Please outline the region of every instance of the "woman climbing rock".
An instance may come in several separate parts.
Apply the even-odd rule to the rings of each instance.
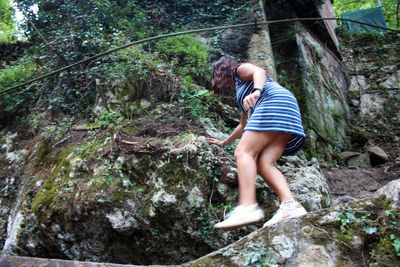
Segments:
[[[241,138],[234,154],[237,163],[239,186],[239,202],[237,207],[225,217],[225,220],[214,225],[216,229],[228,230],[263,221],[264,211],[257,205],[255,180],[258,173],[278,196],[281,202],[280,207],[272,218],[264,224],[264,228],[285,219],[301,216],[307,213],[300,203],[296,202],[286,180],[283,175],[274,165],[281,155],[288,155],[296,153],[302,146],[306,137],[302,126],[301,117],[297,101],[291,92],[274,81],[263,68],[250,63],[244,63],[240,64],[231,58],[227,57],[222,57],[212,64],[212,87],[214,91],[236,91],[236,100],[241,110],[240,123],[230,135],[224,140],[220,140],[212,138],[207,138],[209,143],[221,146],[225,146],[237,139]]]

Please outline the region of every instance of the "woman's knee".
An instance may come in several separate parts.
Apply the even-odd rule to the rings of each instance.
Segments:
[[[243,147],[239,145],[235,150],[234,153],[234,157],[237,159],[245,157],[255,157],[254,153],[252,153],[252,151],[248,149],[244,148]]]
[[[234,157],[237,159],[241,157],[245,154],[244,150],[242,149],[238,146],[238,148],[237,146],[234,152]]]
[[[269,157],[265,155],[260,155],[257,159],[256,165],[257,163],[257,169],[259,170],[269,168],[273,168],[275,163],[275,159],[271,157]]]

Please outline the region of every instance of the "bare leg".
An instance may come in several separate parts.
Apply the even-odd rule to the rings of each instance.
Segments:
[[[270,185],[282,201],[292,201],[294,200],[288,185],[281,172],[273,166],[274,162],[280,157],[291,135],[278,132],[262,132],[246,131],[243,135],[239,144],[235,151],[235,156],[237,163],[239,178],[239,204],[225,220],[215,225],[213,228],[227,230],[234,229],[242,226],[255,223],[261,221],[264,216],[263,211],[254,204],[257,202],[255,181],[257,172],[261,174],[266,182]],[[296,206],[287,208],[287,204],[280,204],[285,205],[286,209],[281,209],[263,226],[269,226],[283,219],[301,216],[307,213],[300,204],[293,202]]]
[[[283,133],[279,133],[273,141],[267,146],[262,150],[257,159],[257,171],[263,178],[280,199],[282,203],[288,201],[290,202],[294,200],[292,193],[286,180],[283,175],[274,165],[274,164],[279,158],[282,154],[286,145],[287,141],[291,138],[291,134]]]
[[[239,205],[248,206],[253,204],[257,202],[256,197],[256,188],[255,181],[257,173],[257,164],[256,159],[259,153],[269,146],[272,141],[276,139],[279,134],[278,132],[262,132],[246,131],[243,135],[238,146],[235,151],[235,156],[237,164],[239,180]]]

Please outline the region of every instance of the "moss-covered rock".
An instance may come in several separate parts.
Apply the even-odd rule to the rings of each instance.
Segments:
[[[192,260],[231,243],[255,230],[258,226],[250,226],[227,233],[214,230],[211,226],[221,220],[224,215],[237,204],[237,173],[232,151],[208,144],[204,134],[211,128],[221,136],[227,133],[217,132],[223,128],[218,120],[210,120],[203,126],[199,124],[189,132],[182,131],[188,126],[180,126],[179,122],[168,120],[158,123],[162,126],[154,134],[138,136],[131,134],[132,123],[116,122],[116,127],[108,125],[95,129],[84,129],[72,127],[57,138],[51,139],[45,136],[58,136],[46,129],[46,135],[39,134],[35,144],[30,144],[29,159],[25,166],[26,182],[21,191],[21,202],[17,209],[23,216],[14,246],[10,246],[9,253],[17,250],[33,256],[51,257],[109,262],[125,262],[145,264],[162,263],[180,263]],[[291,184],[295,185],[297,179],[316,179],[318,165],[296,157],[281,163]],[[329,194],[321,194],[321,188],[310,183],[298,185],[303,189],[295,190],[295,194],[309,209],[319,209],[329,204]],[[276,210],[277,197],[262,181],[257,181],[257,196],[268,217]],[[148,110],[149,114],[158,114],[164,108],[161,103]],[[145,131],[144,125],[138,124],[141,130],[136,132]],[[212,101],[207,109],[218,105]],[[230,110],[220,114],[233,114]],[[61,131],[55,126],[54,133]],[[295,172],[303,174],[296,178]],[[324,179],[320,172],[318,179]],[[318,197],[311,197],[313,191]],[[147,125],[148,130],[154,126]],[[317,169],[311,176],[312,170]]]
[[[394,243],[399,240],[400,229],[397,224],[400,220],[400,213],[390,204],[391,200],[382,195],[373,198],[357,201],[344,205],[311,213],[299,219],[291,219],[269,227],[260,229],[229,246],[194,261],[183,265],[186,266],[247,266],[253,264],[257,264],[269,266],[308,266],[318,264],[330,266],[355,266],[365,264],[373,266],[380,265],[394,266],[400,263]]]
[[[1,133],[0,144],[3,152],[0,158],[2,194],[0,224],[4,230],[10,223],[6,253],[91,261],[142,264],[179,264],[200,258],[185,265],[204,266],[218,266],[275,265],[298,266],[319,263],[331,266],[369,263],[374,264],[380,257],[385,262],[398,262],[396,245],[400,240],[397,226],[398,212],[382,197],[351,203],[334,209],[330,208],[330,192],[314,155],[329,160],[337,159],[340,151],[347,146],[349,140],[357,140],[357,146],[361,148],[371,136],[371,121],[359,126],[365,131],[353,127],[351,139],[346,137],[350,109],[346,101],[346,81],[341,67],[310,32],[305,24],[299,24],[289,31],[290,39],[284,46],[290,50],[290,64],[282,57],[279,76],[298,98],[309,140],[305,150],[310,161],[300,154],[280,160],[277,165],[287,178],[296,198],[312,213],[300,219],[290,220],[266,229],[257,229],[263,223],[228,232],[215,231],[212,226],[237,204],[237,172],[232,154],[235,144],[225,149],[207,144],[206,135],[223,139],[238,123],[238,111],[222,103],[205,88],[164,69],[146,53],[143,65],[125,65],[118,78],[108,85],[100,84],[92,121],[78,121],[65,115],[58,118],[45,115],[32,116],[34,137],[19,146],[12,133]],[[354,67],[356,73],[351,95],[352,110],[364,108],[367,94],[381,103],[375,115],[376,121],[380,127],[378,139],[385,129],[397,134],[398,111],[397,69],[398,64],[391,61],[374,63],[368,58]],[[257,183],[257,199],[269,219],[278,206],[278,198],[258,176]],[[144,51],[139,48],[133,48],[118,55],[129,63]],[[251,55],[261,61],[270,54],[251,50]],[[246,39],[246,43],[257,49],[254,40],[266,37],[264,29],[261,37]],[[379,50],[389,53],[391,60],[396,56],[389,46],[380,46]],[[6,153],[16,154],[24,149],[28,152],[17,158],[5,157]],[[386,74],[376,76],[376,81],[368,80],[380,68]],[[312,13],[321,1],[306,1],[307,6],[313,4]],[[351,52],[352,56],[360,56],[361,48]],[[0,234],[4,244],[6,231],[1,229]],[[246,57],[244,51],[240,51],[240,57]]]

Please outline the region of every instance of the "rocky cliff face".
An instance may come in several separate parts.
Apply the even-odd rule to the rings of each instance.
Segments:
[[[358,148],[360,153],[367,153],[368,147],[375,144],[381,147],[392,161],[399,157],[400,131],[399,125],[400,113],[400,67],[398,62],[400,41],[398,34],[392,33],[386,33],[385,35],[379,34],[372,35],[362,34],[355,36],[344,35],[342,39],[344,44],[341,49],[344,56],[344,61],[349,79],[348,95],[350,100],[351,109],[353,110],[355,115],[352,121],[356,121],[355,126],[349,135],[354,145]]]
[[[230,151],[207,144],[205,135],[224,137],[227,133],[220,132],[222,121],[227,121],[235,113],[231,107],[214,102],[209,98],[204,98],[203,104],[207,107],[205,118],[197,118],[168,103],[150,103],[151,99],[143,99],[138,103],[133,103],[141,114],[134,124],[129,121],[114,121],[115,127],[100,128],[95,126],[70,124],[67,129],[63,129],[49,121],[33,139],[24,140],[16,135],[5,135],[3,140],[9,147],[4,146],[3,168],[10,168],[7,173],[19,179],[15,182],[6,180],[13,189],[5,190],[2,200],[3,209],[2,220],[7,238],[3,240],[3,253],[11,254],[102,262],[145,264],[160,264],[183,263],[200,257],[212,251],[223,247],[254,231],[257,225],[230,232],[214,231],[212,225],[222,219],[224,213],[230,210],[237,202],[237,175],[234,160]],[[308,161],[302,157],[295,156],[282,159],[279,167],[286,176],[297,198],[310,210],[317,210],[330,206],[330,191],[315,159]],[[270,217],[278,204],[276,197],[260,178],[257,187],[259,203]],[[45,129],[62,132],[62,137],[58,142],[44,136]],[[116,90],[113,105],[117,106],[118,99],[123,99],[122,93]]]
[[[350,110],[347,97],[347,83],[341,61],[341,56],[337,48],[337,38],[332,29],[335,25],[331,22],[321,23],[301,22],[270,25],[271,40],[278,71],[278,81],[293,91],[298,99],[309,139],[306,145],[306,151],[311,154],[316,154],[328,161],[336,160],[339,152],[349,146],[346,136],[350,115]],[[269,20],[283,19],[293,17],[323,17],[333,12],[330,1],[309,1],[294,4],[284,3],[280,1],[270,1],[266,2]]]
[[[234,58],[240,62],[250,62],[266,69],[274,79],[277,76],[274,61],[274,57],[271,44],[269,29],[266,25],[260,25],[259,22],[265,21],[265,13],[262,1],[256,1],[251,11],[245,13],[240,19],[240,23],[255,23],[254,26],[241,28],[221,30],[221,31],[207,33],[202,35],[202,38],[210,47],[211,60],[217,60],[220,56],[227,55]]]
[[[305,27],[301,23],[297,23],[298,30],[295,35],[301,72],[301,80],[303,88],[296,92],[301,95],[302,105],[302,109],[305,119],[308,133],[310,140],[308,147],[313,153],[316,153],[328,161],[332,161],[336,153],[349,145],[346,139],[346,129],[347,131],[350,115],[350,110],[347,98],[347,84],[345,76],[341,68],[341,63],[335,55],[317,38]]]

